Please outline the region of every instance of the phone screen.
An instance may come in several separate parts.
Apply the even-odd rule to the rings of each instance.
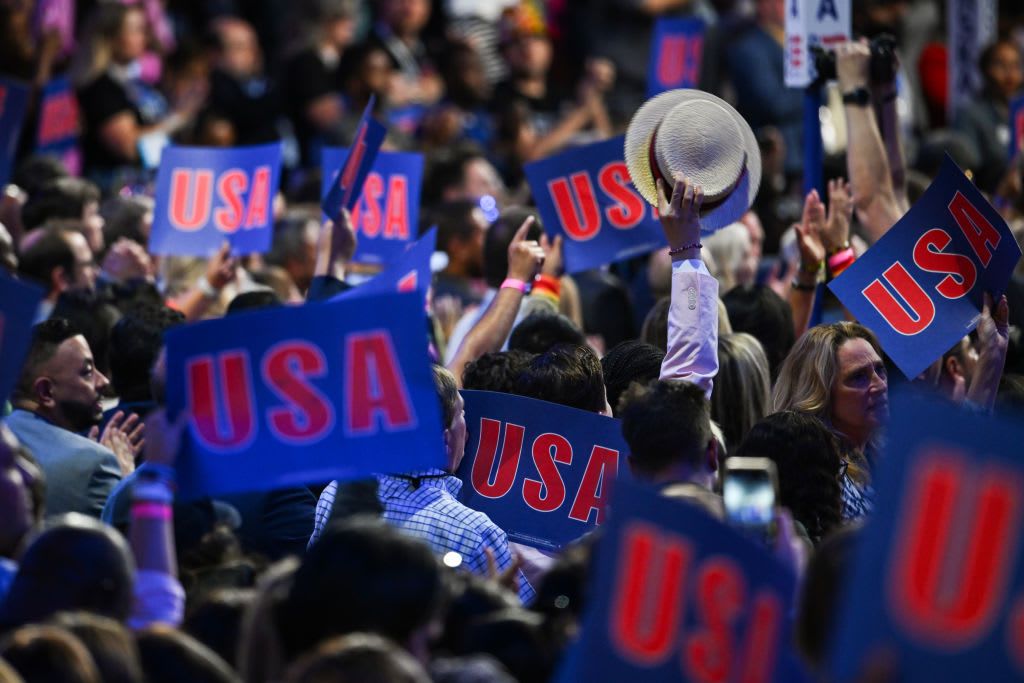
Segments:
[[[768,470],[762,469],[728,469],[723,484],[722,490],[724,505],[728,519],[735,525],[748,528],[765,539],[770,539],[774,534],[776,496],[774,483]]]

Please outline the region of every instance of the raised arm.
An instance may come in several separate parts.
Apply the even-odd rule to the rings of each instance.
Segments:
[[[822,235],[825,223],[825,208],[820,199],[816,190],[811,190],[805,198],[801,222],[794,224],[800,256],[799,268],[793,279],[788,298],[792,311],[795,337],[799,338],[809,327],[818,283],[821,281],[825,265],[825,248],[822,242]]]
[[[872,241],[877,241],[903,215],[894,188],[890,165],[870,100],[868,70],[871,51],[865,42],[845,42],[836,46],[837,74],[840,89],[843,94],[848,133],[847,164],[855,208]]]
[[[671,301],[668,316],[668,339],[667,352],[662,364],[661,379],[687,380],[703,388],[707,397],[711,396],[713,379],[718,369],[717,349],[718,335],[718,283],[710,274],[700,257],[700,243],[701,227],[699,211],[703,200],[703,188],[690,184],[689,179],[677,177],[670,198],[663,182],[658,180],[660,220],[668,242],[672,259]]]
[[[344,282],[358,243],[350,213],[347,209],[342,208],[338,217],[334,220],[326,220],[322,226],[317,245],[314,277],[307,294],[307,301],[327,300],[349,287]]]
[[[1004,294],[995,306],[991,295],[985,292],[983,310],[977,326],[979,356],[973,376],[967,389],[966,398],[990,413],[994,407],[999,384],[1005,364],[1008,345],[1009,329],[1009,317],[1007,300]]]
[[[230,256],[230,244],[225,241],[218,253],[208,261],[207,267],[204,275],[197,283],[178,298],[175,307],[184,314],[188,323],[200,320],[218,298],[223,287],[235,277],[236,259]]]
[[[446,368],[454,374],[461,389],[463,371],[466,364],[477,359],[486,352],[499,350],[512,329],[528,284],[533,281],[544,261],[544,251],[536,240],[526,240],[527,233],[535,218],[531,216],[524,221],[509,245],[507,278],[492,300],[484,314],[464,338],[453,359]]]
[[[177,565],[174,542],[172,505],[174,476],[173,466],[187,420],[187,414],[182,411],[176,423],[170,423],[164,410],[160,408],[145,419],[151,431],[145,451],[147,467],[139,470],[132,488],[132,502],[129,540],[137,568],[135,591],[135,602],[129,624],[135,630],[156,622],[179,625],[183,617],[184,592],[177,580]]]

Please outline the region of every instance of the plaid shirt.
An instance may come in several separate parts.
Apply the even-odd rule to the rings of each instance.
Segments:
[[[462,555],[462,566],[474,574],[487,575],[487,563],[485,548],[491,548],[499,571],[505,569],[513,563],[506,534],[483,513],[469,508],[456,499],[463,485],[461,480],[439,468],[409,474],[408,478],[392,475],[378,475],[379,488],[378,495],[385,508],[384,519],[407,533],[428,543],[436,555],[441,556],[453,551]],[[337,488],[337,482],[332,482],[322,493],[317,505],[314,531],[310,545],[318,539],[329,517]],[[527,605],[535,596],[534,590],[520,571],[519,576],[519,598]],[[422,476],[418,489],[409,479]]]

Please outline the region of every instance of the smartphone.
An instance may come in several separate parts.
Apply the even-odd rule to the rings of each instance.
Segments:
[[[770,458],[756,457],[730,457],[725,460],[722,492],[726,516],[729,522],[753,536],[769,544],[773,543],[777,530],[777,524],[775,511],[778,494],[778,476],[775,464]]]

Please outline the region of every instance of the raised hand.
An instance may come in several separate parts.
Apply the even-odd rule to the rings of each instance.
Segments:
[[[528,216],[516,233],[509,245],[508,252],[508,266],[507,277],[529,283],[533,281],[545,261],[545,252],[537,241],[526,239],[529,229],[535,220],[533,216]]]
[[[685,178],[680,174],[675,179],[671,195],[668,195],[666,184],[660,178],[657,182],[659,198],[659,218],[671,250],[675,251],[687,248],[674,254],[673,260],[699,258],[699,242],[702,228],[700,218],[700,210],[704,196],[702,186],[690,184],[690,178]]]
[[[176,421],[172,422],[168,419],[165,409],[159,408],[148,414],[145,421],[149,426],[149,436],[145,451],[146,462],[167,467],[173,467],[178,453],[184,431],[188,421],[189,415],[187,411],[181,411]]]
[[[215,290],[220,290],[235,277],[236,259],[230,257],[231,244],[225,241],[215,256],[209,259],[205,273],[206,280]]]
[[[828,253],[845,248],[849,242],[850,223],[853,210],[853,200],[849,184],[840,178],[829,181],[828,186],[829,205],[827,217],[822,234],[822,240]]]
[[[123,411],[117,411],[108,423],[101,434],[96,438],[97,427],[89,435],[96,439],[99,443],[112,451],[117,458],[123,476],[126,476],[135,470],[135,460],[145,443],[143,436],[145,429],[145,425],[136,414],[131,414],[126,420]]]
[[[821,202],[817,190],[812,189],[806,196],[801,221],[793,225],[797,234],[797,243],[800,254],[801,263],[807,268],[813,268],[824,261],[826,254],[826,248],[823,241],[826,225],[826,212],[824,206]]]
[[[541,269],[541,273],[556,278],[560,278],[565,272],[563,253],[563,235],[558,235],[551,241],[546,234],[542,234],[539,244],[545,255],[544,263]]]

